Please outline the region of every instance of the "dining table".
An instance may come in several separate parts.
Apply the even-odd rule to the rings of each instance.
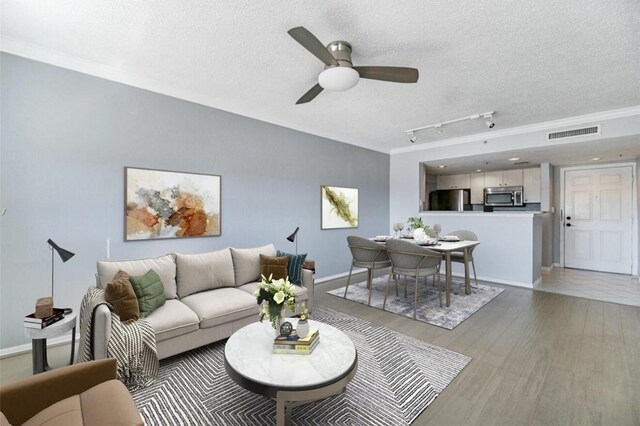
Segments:
[[[480,244],[480,241],[454,240],[447,240],[445,236],[445,239],[439,239],[436,244],[428,244],[418,243],[414,238],[408,238],[407,240],[443,254],[445,261],[445,291],[446,307],[450,307],[450,298],[452,275],[451,256],[453,252],[462,252],[464,259],[464,268],[465,276],[464,280],[465,288],[465,294],[471,294],[471,290],[469,264],[469,250],[474,247]],[[381,241],[374,238],[371,240],[384,244],[387,240]]]

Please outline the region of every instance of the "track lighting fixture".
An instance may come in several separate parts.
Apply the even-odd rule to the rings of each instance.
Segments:
[[[432,124],[425,126],[417,128],[405,130],[405,132],[410,139],[411,143],[415,143],[417,139],[416,133],[419,131],[431,128],[434,128],[438,134],[443,134],[443,126],[450,124],[467,120],[473,120],[481,118],[486,119],[485,124],[487,128],[492,129],[495,125],[493,118],[495,111],[491,111],[481,114],[475,114],[468,116],[438,123]]]
[[[493,120],[493,113],[485,113],[487,114],[483,114],[483,118],[488,119],[485,121],[485,125],[490,129],[492,129],[495,125],[494,121]]]

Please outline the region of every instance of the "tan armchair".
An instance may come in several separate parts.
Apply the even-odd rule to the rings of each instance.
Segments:
[[[128,426],[144,425],[129,391],[116,377],[116,360],[112,358],[82,363],[56,369],[35,375],[21,381],[2,386],[0,390],[0,409],[10,425],[35,425],[60,426],[93,425]],[[5,426],[6,422],[0,421]]]

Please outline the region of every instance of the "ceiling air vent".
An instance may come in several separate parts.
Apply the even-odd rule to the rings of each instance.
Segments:
[[[554,132],[547,133],[547,140],[554,140],[575,137],[591,135],[596,135],[600,134],[600,125],[595,126],[577,129]]]
[[[514,162],[513,165],[523,165],[531,163],[528,161],[520,161],[518,162]]]

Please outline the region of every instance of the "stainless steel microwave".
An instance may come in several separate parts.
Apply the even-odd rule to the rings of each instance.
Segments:
[[[490,206],[500,207],[509,206],[523,206],[523,186],[506,186],[504,187],[494,187],[484,188],[484,206]]]

